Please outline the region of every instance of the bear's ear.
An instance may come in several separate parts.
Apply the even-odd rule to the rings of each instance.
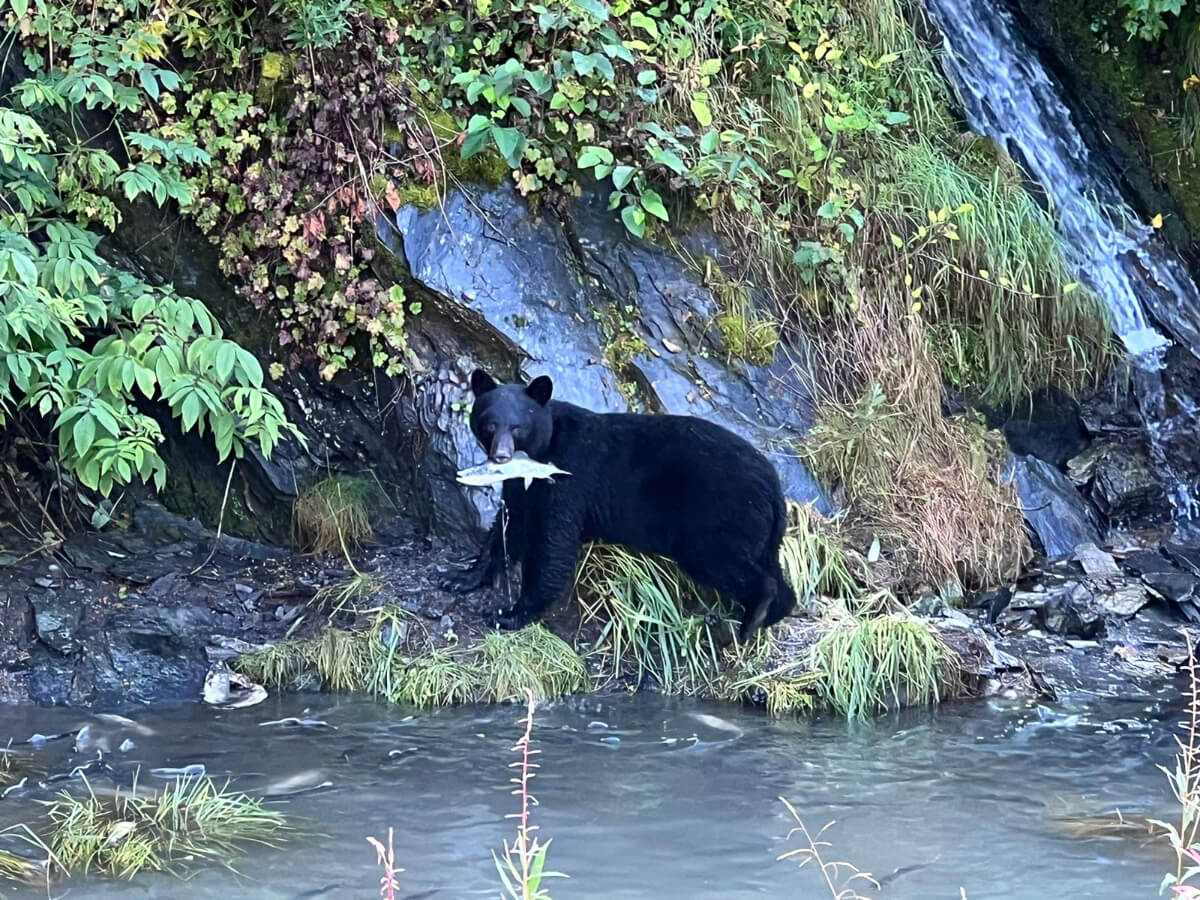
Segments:
[[[470,385],[473,393],[477,398],[496,388],[497,384],[493,378],[482,369],[475,369],[470,378]]]
[[[552,380],[547,376],[543,375],[535,378],[525,389],[526,394],[540,405],[545,406],[551,398],[553,387]]]

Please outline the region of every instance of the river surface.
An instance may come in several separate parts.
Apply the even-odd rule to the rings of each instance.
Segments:
[[[776,859],[789,849],[790,818],[777,797],[787,797],[814,831],[831,820],[829,858],[850,860],[887,881],[877,896],[901,898],[986,900],[1075,896],[1112,900],[1155,896],[1170,850],[1132,836],[1081,839],[1060,816],[1112,816],[1112,812],[1170,814],[1167,787],[1155,764],[1169,762],[1173,752],[1171,699],[1105,702],[1103,707],[1045,707],[1012,700],[950,705],[934,711],[911,711],[859,726],[834,720],[774,721],[757,711],[643,695],[563,702],[538,709],[535,731],[541,767],[534,781],[541,838],[552,838],[549,866],[571,876],[549,882],[555,898],[825,898],[816,870]],[[55,886],[54,897],[335,898],[376,896],[379,875],[366,835],[382,836],[394,825],[402,898],[498,896],[491,850],[512,834],[511,747],[520,732],[516,707],[472,708],[414,714],[361,699],[310,695],[274,698],[249,709],[222,712],[198,704],[145,710],[135,718],[156,733],[145,735],[64,710],[0,707],[0,733],[19,741],[91,722],[91,753],[74,753],[70,737],[33,749],[36,769],[58,773],[95,757],[95,742],[115,747],[131,737],[134,747],[105,754],[116,770],[198,764],[252,792],[271,792],[280,780],[305,773],[295,784],[332,786],[271,802],[310,832],[277,849],[252,848],[238,864],[240,877],[221,869],[204,871],[185,885],[155,874],[120,883],[92,879]],[[8,823],[37,815],[33,798],[52,796],[50,790],[0,800],[0,815]],[[260,725],[287,716],[316,717],[332,728]]]

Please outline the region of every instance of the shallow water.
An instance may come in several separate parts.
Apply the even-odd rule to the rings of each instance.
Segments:
[[[909,712],[857,727],[837,721],[776,722],[755,711],[641,695],[567,702],[540,709],[535,722],[541,769],[534,781],[540,835],[553,839],[549,866],[572,876],[550,882],[555,898],[822,897],[816,871],[775,858],[788,849],[789,817],[777,797],[787,797],[814,831],[831,819],[832,859],[848,859],[881,877],[901,868],[877,897],[959,899],[961,887],[972,900],[1061,896],[1154,897],[1170,851],[1129,838],[1080,840],[1055,823],[1054,814],[1169,813],[1166,784],[1154,765],[1172,757],[1171,716],[1154,700],[1068,709],[999,702],[951,705],[932,712]],[[497,896],[492,850],[511,834],[510,747],[519,734],[517,708],[460,709],[413,715],[364,700],[311,695],[273,698],[251,709],[224,712],[197,705],[146,710],[135,718],[157,732],[149,737],[94,720],[90,737],[115,747],[130,736],[134,748],[105,755],[118,770],[203,763],[214,777],[233,776],[245,790],[270,792],[272,784],[304,772],[301,784],[333,783],[329,788],[273,802],[321,836],[293,837],[282,850],[254,849],[238,864],[243,876],[208,870],[185,885],[152,874],[128,883],[75,881],[68,894],[81,897],[319,898],[376,896],[378,872],[366,835],[384,836],[393,825],[403,898]],[[18,740],[68,729],[91,717],[59,710],[0,708],[0,734]],[[59,773],[96,755],[73,752],[69,737],[34,750],[38,769]],[[34,815],[33,799],[50,791],[0,800],[0,817],[9,822]],[[336,728],[261,726],[266,720],[308,715]],[[715,727],[696,713],[720,717],[737,731]]]

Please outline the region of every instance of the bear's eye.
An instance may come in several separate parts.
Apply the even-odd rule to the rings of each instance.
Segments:
[[[523,436],[524,432],[524,428],[520,426],[517,426],[512,429],[512,431],[514,438],[519,438]]]
[[[490,422],[485,426],[485,430],[490,434],[494,433],[496,429],[496,426],[494,422]]]

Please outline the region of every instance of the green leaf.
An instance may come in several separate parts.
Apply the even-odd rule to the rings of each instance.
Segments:
[[[139,72],[139,80],[143,88],[149,96],[157,102],[160,92],[159,85],[151,66],[143,66]]]
[[[501,155],[511,168],[515,169],[519,167],[525,144],[525,138],[516,128],[494,126],[491,131],[493,139]]]
[[[641,195],[641,205],[647,212],[663,221],[668,221],[669,217],[660,195],[654,189],[645,189]]]
[[[612,165],[615,160],[611,151],[605,147],[593,145],[588,145],[583,148],[577,161],[577,166],[582,169],[588,169],[599,164]]]
[[[576,72],[581,76],[590,76],[595,69],[595,62],[591,55],[581,53],[577,51],[572,51],[571,56],[573,65]]]
[[[711,154],[716,150],[719,144],[719,133],[715,130],[709,130],[700,138],[700,148],[703,154]]]
[[[634,206],[625,206],[621,212],[621,219],[626,228],[630,233],[639,238],[643,237],[645,232],[645,214],[642,209]]]
[[[79,418],[73,426],[72,437],[76,455],[81,458],[85,457],[94,440],[95,434],[95,422],[88,412]]]
[[[231,342],[223,342],[216,353],[215,369],[218,380],[223,384],[227,383],[232,373],[236,359],[236,348]]]
[[[539,95],[543,95],[549,92],[552,86],[552,80],[549,74],[541,70],[527,70],[524,74],[524,78],[528,85]]]
[[[706,92],[697,92],[691,99],[690,106],[693,114],[702,127],[709,127],[712,123],[712,115],[711,110],[708,104],[708,96]]]
[[[615,167],[612,173],[612,178],[614,186],[618,189],[623,189],[629,184],[637,170],[634,166],[621,165]]]
[[[673,151],[669,150],[656,150],[652,152],[652,156],[655,162],[665,166],[680,175],[686,175],[688,171],[687,166],[677,154]]]
[[[660,36],[658,26],[656,22],[644,13],[635,10],[630,17],[630,25],[637,28],[641,28],[657,40]]]
[[[199,418],[201,411],[201,404],[198,395],[192,390],[183,402],[180,415],[184,431],[192,430]]]
[[[642,86],[647,86],[653,83],[657,80],[657,72],[649,69],[638,71],[637,80]]]
[[[716,58],[712,58],[704,61],[699,68],[699,74],[706,77],[714,75],[720,71],[721,65],[721,60]]]

